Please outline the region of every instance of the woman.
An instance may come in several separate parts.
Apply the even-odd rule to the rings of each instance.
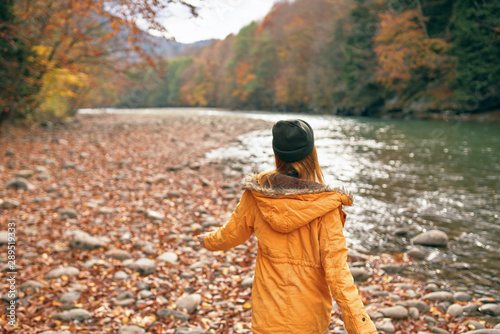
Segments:
[[[272,128],[276,170],[248,176],[245,180],[243,195],[228,223],[216,230],[199,238],[203,246],[212,251],[230,249],[244,242],[255,232],[258,242],[258,250],[252,292],[252,332],[257,333],[326,333],[331,320],[332,294],[341,309],[346,330],[350,333],[378,333],[364,308],[346,261],[348,249],[342,232],[346,216],[341,206],[353,204],[351,196],[346,192],[326,186],[315,149],[313,131],[309,124],[301,120],[278,121]]]

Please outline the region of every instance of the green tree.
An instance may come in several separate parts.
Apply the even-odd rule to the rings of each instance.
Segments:
[[[483,110],[491,110],[500,106],[500,63],[499,59],[500,53],[500,1],[485,1],[457,0],[453,8],[452,25],[453,42],[452,53],[459,59],[454,84],[455,96],[459,102],[458,109],[463,112],[471,112]]]

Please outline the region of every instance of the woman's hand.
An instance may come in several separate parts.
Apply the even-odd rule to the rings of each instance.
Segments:
[[[198,241],[200,242],[201,246],[205,248],[205,244],[204,240],[206,235],[206,233],[205,233],[198,235]]]

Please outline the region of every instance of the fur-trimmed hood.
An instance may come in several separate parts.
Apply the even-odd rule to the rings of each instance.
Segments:
[[[281,174],[277,174],[271,178],[272,187],[262,186],[257,183],[255,174],[251,174],[246,176],[243,184],[243,188],[252,192],[256,204],[266,222],[276,231],[282,233],[288,233],[309,223],[313,220],[326,215],[328,212],[341,209],[342,205],[352,205],[352,195],[344,189],[334,188],[314,182],[296,178]]]

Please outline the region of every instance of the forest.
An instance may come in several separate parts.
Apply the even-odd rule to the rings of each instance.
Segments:
[[[497,1],[443,0],[337,0],[279,1],[264,19],[245,26],[238,34],[184,51],[175,57],[167,57],[131,19],[97,7],[98,2],[76,2],[66,9],[63,1],[47,9],[42,1],[8,1],[2,3],[2,63],[13,64],[2,70],[0,101],[4,105],[1,118],[58,118],[74,114],[80,107],[219,107],[233,109],[323,113],[345,115],[397,117],[421,117],[445,114],[468,114],[497,111],[500,104],[499,82],[500,76],[500,5]],[[137,8],[137,13],[152,18],[149,27],[159,29],[154,7]]]

